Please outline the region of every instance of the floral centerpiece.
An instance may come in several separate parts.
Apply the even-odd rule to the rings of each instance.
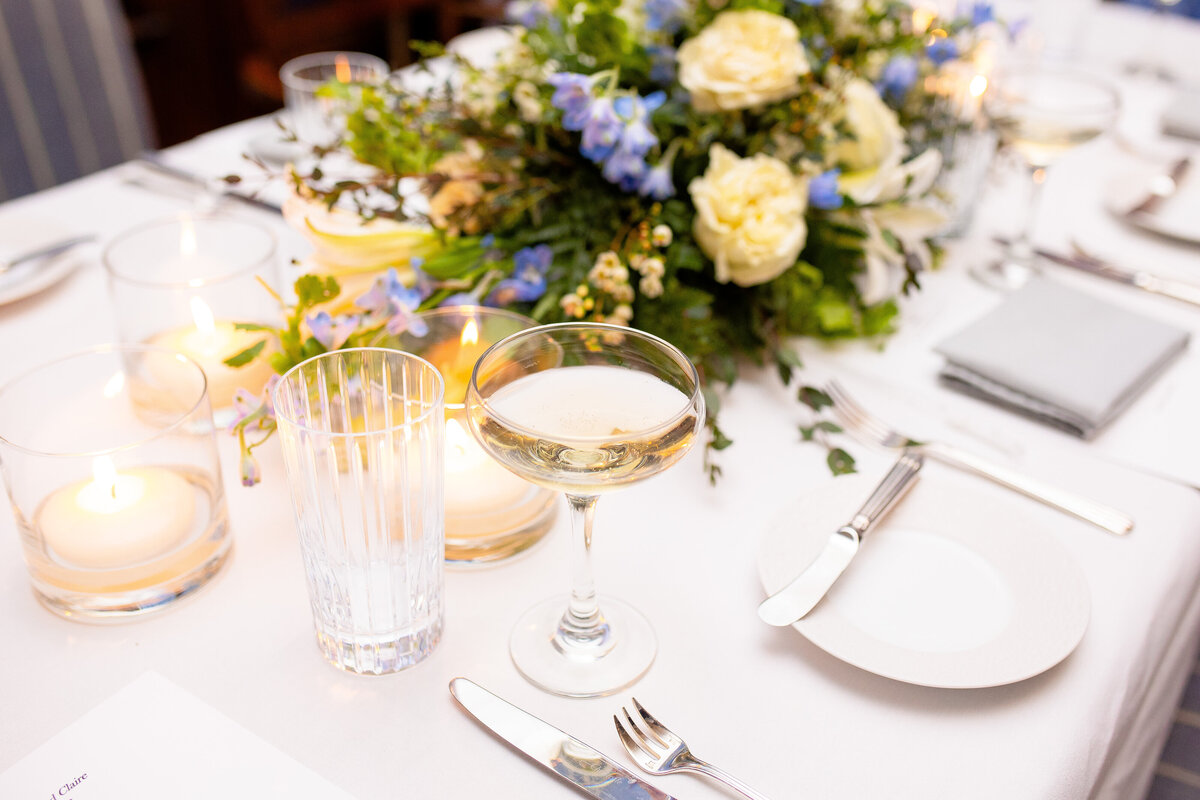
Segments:
[[[958,123],[952,97],[938,88],[942,65],[963,58],[993,20],[990,5],[979,2],[949,21],[896,0],[520,0],[509,7],[516,26],[492,63],[456,56],[444,80],[410,69],[384,86],[330,86],[348,105],[345,137],[335,148],[320,149],[316,167],[288,171],[293,193],[284,213],[316,246],[309,263],[269,357],[279,373],[311,355],[346,346],[377,345],[421,323],[416,311],[441,304],[474,303],[518,308],[545,322],[585,319],[637,327],[671,341],[695,361],[709,390],[711,449],[724,448],[713,387],[735,381],[739,357],[775,366],[786,383],[800,363],[788,340],[882,335],[893,328],[898,295],[913,288],[938,257],[933,238],[944,219],[930,192],[943,164],[938,145]],[[257,481],[249,434],[272,430],[269,405],[243,393],[237,431],[243,441],[245,482]],[[325,160],[336,153],[352,155],[356,170],[332,172]],[[831,447],[830,464],[837,472],[853,468],[846,453]],[[799,398],[818,410],[824,401],[819,392],[803,386]],[[809,439],[833,426],[819,421],[801,432]],[[233,360],[258,358],[266,341]]]

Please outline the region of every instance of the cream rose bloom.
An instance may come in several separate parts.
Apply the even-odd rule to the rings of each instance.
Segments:
[[[832,149],[832,157],[845,169],[839,180],[839,189],[860,204],[876,202],[890,177],[901,163],[905,155],[904,132],[899,123],[896,113],[885,104],[874,87],[867,81],[858,78],[850,80],[843,91],[844,109],[843,121],[849,130],[851,136],[836,143]]]
[[[796,25],[786,17],[760,10],[723,11],[696,36],[684,42],[677,51],[678,80],[690,93],[693,107],[702,113],[755,107],[796,95],[800,92],[799,78],[810,70]]]
[[[807,231],[804,215],[807,202],[807,182],[793,174],[785,163],[761,153],[742,159],[719,144],[714,144],[709,153],[709,164],[703,176],[693,179],[687,188],[697,211],[692,229],[698,244],[715,265],[716,279],[722,283],[732,281],[741,286],[757,285],[775,278],[795,263],[806,241]]]

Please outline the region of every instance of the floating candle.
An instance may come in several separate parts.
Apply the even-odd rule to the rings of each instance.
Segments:
[[[93,462],[94,479],[66,486],[50,495],[39,511],[37,523],[48,547],[58,559],[79,567],[94,569],[114,569],[137,564],[168,554],[186,541],[191,530],[196,506],[194,489],[178,472],[164,467],[140,467],[118,472],[108,456],[99,456]]]
[[[264,339],[264,333],[237,329],[232,321],[217,321],[209,308],[200,297],[192,297],[190,302],[194,325],[169,330],[151,338],[148,343],[182,353],[197,362],[205,373],[212,405],[216,410],[232,407],[232,398],[237,388],[244,388],[255,394],[259,393],[274,370],[260,357],[241,367],[230,367],[225,361]]]

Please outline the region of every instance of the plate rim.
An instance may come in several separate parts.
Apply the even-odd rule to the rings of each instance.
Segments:
[[[888,527],[903,527],[952,540],[988,561],[1006,583],[1015,607],[1003,630],[983,644],[960,651],[932,652],[913,650],[881,640],[852,626],[830,603],[823,603],[792,627],[821,650],[859,669],[901,682],[935,688],[968,689],[1009,685],[1040,675],[1062,662],[1078,647],[1090,623],[1091,605],[1090,587],[1080,566],[1039,519],[1017,506],[966,482],[952,484],[927,475],[911,492],[911,496],[864,541],[868,547],[872,536],[886,535]],[[855,497],[860,503],[870,492],[878,477],[860,474],[837,478],[799,494],[778,512],[760,538],[758,557],[759,580],[768,594],[783,587],[791,578],[778,576],[785,571],[774,539],[799,536],[814,540],[813,555],[832,531],[815,526],[809,531],[797,530],[796,520],[805,519],[802,509],[815,503],[839,504],[848,519],[853,512]],[[1036,656],[1000,660],[999,668],[961,674],[955,671],[973,659],[992,664],[992,653],[1001,646],[1008,647],[1030,633],[1029,621],[1051,617],[1054,623],[1042,626],[1042,638],[1052,634],[1050,643],[1040,642]],[[975,526],[972,535],[985,537],[982,543],[961,536],[960,520],[942,515],[953,501],[959,516],[983,508],[992,519],[1008,517],[1004,525]],[[1038,573],[1025,582],[1025,589],[1042,580],[1042,597],[1020,596],[1021,580],[1013,586],[1013,563],[1033,564]],[[1038,613],[1038,603],[1056,595],[1070,602],[1070,615]],[[926,504],[937,503],[939,514],[925,521]],[[1007,553],[1010,563],[997,565],[992,558]],[[906,654],[908,663],[888,663],[899,654]],[[864,641],[869,647],[865,658],[861,651]],[[792,578],[800,568],[792,566]]]

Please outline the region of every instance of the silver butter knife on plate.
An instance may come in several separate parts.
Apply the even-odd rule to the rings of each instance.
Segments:
[[[923,455],[905,451],[860,509],[848,523],[834,532],[817,558],[788,585],[765,600],[758,606],[758,614],[763,621],[776,626],[788,626],[807,615],[823,598],[857,553],[864,536],[900,499],[912,485],[923,464]]]
[[[537,763],[579,789],[601,800],[675,800],[671,796],[635,776],[592,747],[500,698],[466,678],[456,677],[450,681],[449,688],[456,701],[479,722]]]

